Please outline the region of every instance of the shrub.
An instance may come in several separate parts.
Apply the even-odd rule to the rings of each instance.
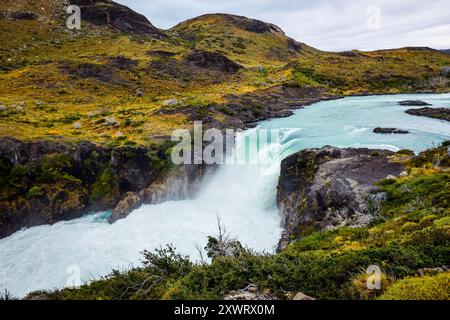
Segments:
[[[5,289],[3,293],[0,293],[0,301],[17,300],[18,298],[12,295],[9,291]]]
[[[379,298],[382,300],[450,300],[450,273],[448,272],[433,276],[409,277],[396,282],[387,290],[388,291]]]
[[[49,182],[53,182],[63,178],[64,172],[68,172],[71,167],[71,162],[69,156],[58,154],[48,156],[42,160],[38,168],[37,176],[36,180],[42,183]]]
[[[412,231],[416,229],[417,229],[418,225],[417,223],[411,222],[406,222],[402,227],[402,231],[407,232]]]
[[[380,289],[368,289],[367,282],[368,278],[372,275],[365,272],[361,273],[356,275],[351,279],[351,283],[349,287],[349,296],[351,296],[355,299],[364,300],[371,300],[375,299],[384,293],[388,289],[392,282],[392,279],[385,273],[381,273],[380,284]]]
[[[27,198],[30,199],[34,198],[39,195],[40,195],[42,191],[40,187],[36,186],[34,186],[28,191]]]

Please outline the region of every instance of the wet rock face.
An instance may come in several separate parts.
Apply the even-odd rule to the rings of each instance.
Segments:
[[[238,71],[243,68],[243,67],[221,54],[199,50],[195,50],[184,57],[184,62],[191,65],[204,69],[218,71],[230,74],[236,73]]]
[[[141,147],[136,148],[126,147],[122,147],[111,150],[110,164],[111,170],[118,178],[118,185],[120,190],[123,190],[136,192],[146,187],[156,175],[155,169],[152,166],[148,154],[148,149]]]
[[[386,195],[377,193],[372,184],[389,176],[398,176],[405,170],[402,164],[389,162],[389,156],[394,153],[384,150],[356,149],[340,149],[332,147],[325,147],[320,149],[306,149],[290,156],[282,162],[277,194],[277,203],[283,217],[285,230],[279,244],[279,249],[283,249],[291,240],[318,230],[324,230],[342,226],[361,226],[368,225],[378,214],[377,209]]]
[[[410,109],[405,111],[407,114],[419,116],[423,116],[431,118],[443,120],[450,121],[450,108],[431,108],[425,107],[427,108],[414,109]]]
[[[180,200],[190,199],[194,197],[198,191],[205,176],[213,172],[216,167],[205,165],[184,165],[175,169],[166,176],[153,182],[148,186],[142,189],[138,192],[128,192],[125,196],[117,205],[114,209],[109,219],[109,223],[113,223],[128,216],[132,211],[138,208],[143,204],[157,204],[171,200],[175,201]]]
[[[120,219],[124,218],[125,217],[134,210],[140,207],[142,203],[142,201],[140,197],[134,193],[130,192],[126,194],[126,195],[117,205],[114,209],[113,208],[112,214],[109,219],[109,223],[113,223]]]
[[[156,168],[149,153],[156,153],[160,161],[164,161],[165,153],[161,151],[142,148],[121,147],[112,149],[104,148],[89,142],[81,142],[74,145],[56,141],[39,141],[25,142],[9,138],[1,138],[0,143],[0,238],[7,236],[24,227],[30,227],[43,224],[52,224],[59,221],[77,218],[87,213],[114,208],[119,201],[131,192],[137,192],[148,186],[159,178],[162,174],[161,169]],[[122,204],[122,210],[126,210],[126,203],[130,208],[138,205],[132,201]]]
[[[0,161],[1,165],[0,186],[0,238],[7,236],[23,227],[27,227],[70,219],[81,216],[90,205],[88,189],[94,182],[101,170],[101,163],[108,158],[106,151],[88,142],[83,142],[75,146],[71,146],[55,141],[43,141],[25,142],[3,137],[0,141]],[[95,150],[97,161],[85,165],[84,160],[89,159]],[[74,179],[65,179],[70,175]]]
[[[161,39],[165,38],[165,34],[150,23],[145,16],[137,13],[125,6],[109,0],[72,0],[70,4],[80,6],[81,10],[82,20],[83,20],[96,25],[104,25],[112,27],[126,33],[133,34],[146,35],[157,39]]]

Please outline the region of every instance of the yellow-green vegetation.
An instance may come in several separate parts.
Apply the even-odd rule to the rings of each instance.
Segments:
[[[378,93],[394,93],[428,91],[433,92],[448,91],[449,81],[439,73],[449,62],[449,56],[438,51],[416,48],[403,48],[403,49],[368,52],[355,51],[340,53],[332,53],[320,52],[300,57],[293,66],[294,79],[303,83],[324,86],[330,90],[345,94]]]
[[[398,281],[389,288],[385,294],[380,297],[381,300],[450,300],[450,272],[444,273],[432,276],[410,277]]]
[[[346,94],[433,91],[449,91],[448,78],[441,79],[440,72],[443,67],[450,65],[450,56],[433,50],[406,49],[365,52],[332,53],[320,51],[288,38],[278,27],[241,17],[225,15],[208,15],[186,21],[165,32],[166,38],[162,40],[140,35],[124,34],[117,30],[83,22],[81,31],[69,31],[65,26],[64,0],[17,1],[7,0],[0,4],[0,48],[0,136],[12,136],[20,139],[61,138],[68,140],[88,140],[102,144],[114,143],[119,144],[134,143],[146,145],[170,133],[174,128],[191,127],[191,120],[185,112],[160,114],[156,112],[163,107],[173,108],[173,103],[189,106],[224,104],[222,108],[213,112],[210,116],[221,121],[225,115],[228,94],[238,95],[278,85],[310,85],[324,88],[331,93]],[[184,64],[184,56],[198,49],[221,54],[245,67],[233,75],[195,68]],[[37,19],[14,19],[9,15],[17,10],[37,13]]]
[[[300,51],[304,54],[319,51],[302,43],[296,43],[293,39],[289,39],[282,30],[276,26],[272,25],[255,24],[251,19],[219,14],[204,15],[181,23],[169,30],[170,34],[184,39],[192,48],[218,52],[226,55],[231,59],[251,69],[260,67],[267,68],[266,72],[273,71],[282,73],[281,69],[285,67],[287,61],[298,58]]]
[[[294,242],[278,254],[256,254],[249,249],[240,250],[234,257],[214,256],[210,264],[194,264],[186,257],[181,256],[171,247],[144,253],[144,266],[125,272],[115,271],[109,276],[77,289],[66,289],[54,292],[38,292],[31,295],[43,295],[57,299],[221,299],[230,291],[255,283],[261,288],[268,288],[281,299],[287,298],[286,292],[301,292],[322,299],[436,299],[448,299],[448,273],[418,277],[422,268],[444,270],[450,263],[450,181],[447,150],[450,141],[439,147],[425,152],[413,158],[404,151],[394,157],[407,161],[409,175],[398,179],[384,180],[380,185],[381,191],[388,193],[387,201],[382,205],[379,219],[366,228],[343,228],[327,231],[314,232]],[[368,275],[365,270],[372,265],[378,265],[382,269],[381,290],[368,290],[366,284]],[[215,244],[213,238],[209,244]]]

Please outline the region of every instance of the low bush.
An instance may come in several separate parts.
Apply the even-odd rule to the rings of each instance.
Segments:
[[[382,300],[450,300],[450,272],[448,272],[432,276],[408,277],[394,283],[380,298]]]

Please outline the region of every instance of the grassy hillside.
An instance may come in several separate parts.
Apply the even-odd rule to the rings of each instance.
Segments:
[[[131,32],[126,33],[110,25],[95,24],[84,21],[80,31],[66,30],[65,23],[64,1],[41,0],[32,2],[23,0],[14,1],[6,0],[0,6],[0,136],[12,136],[22,139],[43,138],[86,139],[103,144],[147,144],[170,133],[173,128],[190,126],[191,120],[185,113],[176,111],[162,115],[156,112],[163,107],[181,105],[204,108],[203,112],[220,121],[225,119],[229,94],[239,95],[281,85],[291,85],[323,87],[331,93],[342,94],[414,92],[421,91],[449,91],[448,79],[438,77],[442,68],[450,65],[450,55],[427,49],[408,49],[368,52],[333,53],[320,51],[290,39],[276,26],[247,18],[227,15],[207,15],[186,21],[165,32],[163,39]],[[222,55],[241,65],[242,69],[232,74],[206,66],[192,65],[186,58],[196,50],[204,50]],[[223,103],[222,111],[209,111],[207,106]],[[29,18],[18,17],[17,12],[33,13]]]

